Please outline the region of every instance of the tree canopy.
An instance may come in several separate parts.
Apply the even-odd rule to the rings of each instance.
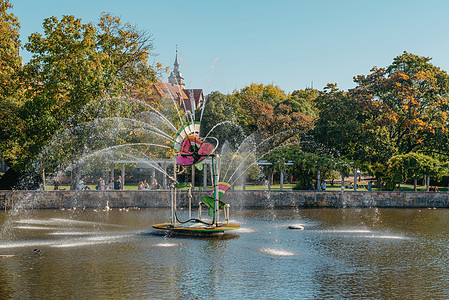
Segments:
[[[20,45],[19,34],[20,25],[16,16],[8,11],[13,7],[7,0],[1,0],[0,3],[0,152],[6,161],[14,163],[20,153],[21,146],[19,141],[24,124],[20,116],[20,110],[22,103],[22,99],[23,87],[20,83],[20,75],[22,68],[21,64],[22,60],[19,54]]]
[[[440,178],[447,175],[443,171],[449,160],[449,75],[431,62],[431,58],[404,52],[385,67],[373,67],[367,75],[354,76],[355,88],[345,91],[339,89],[336,84],[329,83],[320,91],[312,89],[296,90],[289,94],[274,84],[251,84],[229,94],[213,92],[207,96],[206,106],[202,114],[202,137],[209,132],[233,153],[243,139],[257,136],[257,141],[269,141],[258,149],[270,153],[264,158],[273,163],[268,172],[289,172],[298,180],[297,188],[309,188],[319,169],[323,178],[338,170],[347,172],[348,161],[370,174],[385,178],[390,188],[401,182],[428,175]],[[84,130],[97,118],[132,117],[138,104],[132,101],[122,103],[122,96],[145,93],[163,66],[147,64],[154,48],[151,35],[107,13],[101,14],[97,23],[84,23],[74,16],[50,17],[43,20],[43,33],[32,33],[23,48],[31,53],[31,60],[23,65],[19,52],[20,47],[18,18],[8,11],[13,7],[8,0],[0,0],[0,146],[0,150],[8,165],[20,172],[30,167],[30,163],[49,143],[56,132],[69,136],[77,136],[66,143],[60,143],[56,154],[48,157],[49,167],[57,160],[74,158],[85,150],[106,145],[108,139],[118,143],[133,142],[154,143],[159,137],[145,137],[143,128],[134,127],[131,131],[107,130],[115,123],[104,122],[97,130],[105,133],[105,139],[93,139],[95,132]],[[161,100],[157,107],[170,116],[179,115]],[[138,117],[156,122],[160,120],[149,113]],[[153,154],[168,154],[167,149]],[[284,161],[292,161],[287,167]]]
[[[434,143],[436,136],[447,135],[448,131],[449,85],[449,77],[446,72],[431,64],[429,57],[422,57],[405,52],[403,54],[395,58],[390,66],[383,68],[373,68],[372,73],[366,76],[362,75],[355,77],[357,87],[350,92],[351,97],[361,103],[361,112],[368,116],[362,128],[371,134],[371,144],[374,149],[379,148],[387,149],[395,154],[406,154],[412,152],[423,152],[429,154],[442,153],[447,149],[446,145],[440,147]]]
[[[98,24],[84,23],[80,19],[73,16],[63,16],[60,21],[55,17],[46,18],[43,23],[44,34],[32,33],[24,47],[32,54],[31,60],[24,66],[24,71],[21,75],[21,80],[26,87],[24,96],[25,100],[20,112],[25,123],[19,143],[22,147],[21,154],[22,161],[18,161],[17,167],[22,168],[40,151],[53,134],[67,126],[75,127],[77,123],[89,120],[96,117],[82,110],[88,103],[102,98],[122,95],[133,89],[138,89],[147,86],[156,79],[156,69],[147,63],[153,47],[151,37],[148,33],[139,31],[127,23],[122,23],[120,18],[103,13]],[[13,149],[5,149],[9,152]]]

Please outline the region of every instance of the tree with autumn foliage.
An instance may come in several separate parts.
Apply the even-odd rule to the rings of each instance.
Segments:
[[[141,31],[127,23],[122,23],[120,18],[103,13],[97,25],[85,23],[73,16],[63,16],[60,21],[55,17],[46,18],[43,23],[44,34],[32,33],[24,47],[32,54],[31,60],[24,66],[20,79],[22,86],[26,87],[19,113],[24,124],[24,128],[12,128],[18,132],[12,139],[19,146],[17,159],[8,161],[9,165],[16,170],[25,170],[50,139],[54,133],[69,128],[75,129],[78,124],[100,116],[94,113],[99,110],[89,111],[83,108],[89,103],[102,99],[130,93],[134,89],[145,88],[155,81],[158,66],[149,66],[148,61],[153,47],[151,35]],[[78,147],[73,147],[73,157],[83,149],[81,140],[76,140]],[[6,149],[7,153],[13,149]]]
[[[90,23],[84,23],[79,19],[72,16],[63,16],[60,21],[55,17],[45,19],[43,24],[44,30],[44,35],[37,33],[31,35],[25,47],[33,56],[25,68],[28,88],[27,93],[30,100],[26,105],[25,109],[28,121],[28,136],[33,136],[32,142],[29,146],[29,153],[37,153],[53,133],[60,129],[62,124],[70,118],[72,122],[77,119],[76,115],[86,104],[104,97],[118,96],[130,89],[148,85],[155,80],[156,72],[148,63],[152,43],[151,38],[148,34],[142,33],[127,23],[123,25],[120,18],[103,13],[97,26]],[[98,116],[89,116],[84,113],[78,122],[87,121]]]
[[[319,119],[316,124],[315,133],[316,139],[328,147],[336,150],[341,156],[354,161],[380,176],[388,176],[387,163],[393,156],[407,154],[413,152],[426,155],[442,161],[448,161],[448,145],[449,122],[448,116],[449,110],[449,77],[446,72],[431,64],[430,58],[418,56],[406,52],[395,58],[390,66],[383,68],[374,67],[369,75],[360,75],[355,77],[356,87],[348,92],[338,90],[335,85],[328,85],[318,98]]]
[[[278,87],[272,84],[268,85],[258,84],[252,84],[244,88],[239,91],[235,91],[232,95],[238,104],[238,122],[247,134],[257,131],[268,137],[281,132],[291,131],[292,133],[308,129],[313,125],[313,118],[300,111],[301,104],[294,100],[282,90]],[[296,106],[291,105],[296,103]]]
[[[256,84],[253,83],[249,86],[245,87],[238,91],[234,91],[232,95],[236,100],[239,110],[237,115],[239,123],[247,134],[257,131],[266,126],[264,122],[269,119],[273,119],[273,111],[275,106],[282,101],[287,99],[287,94],[278,87],[271,84],[270,85]]]
[[[403,54],[395,58],[390,66],[383,68],[373,68],[370,75],[360,75],[354,78],[358,86],[350,92],[350,96],[360,102],[363,113],[369,117],[363,125],[363,129],[371,134],[374,140],[368,141],[373,147],[387,149],[395,154],[404,154],[412,152],[420,152],[432,156],[438,154],[448,153],[448,145],[439,145],[436,141],[436,137],[447,139],[449,131],[449,75],[444,71],[430,63],[431,58],[419,56],[405,52]]]
[[[20,44],[19,35],[20,24],[17,18],[14,14],[7,12],[14,6],[7,0],[0,0],[0,76],[0,97],[3,98],[14,95],[17,89],[18,79],[18,74],[21,68],[21,58],[19,55]]]
[[[20,44],[19,35],[20,25],[16,16],[8,11],[14,6],[8,0],[0,0],[0,151],[1,155],[8,163],[17,161],[21,147],[19,141],[22,135],[22,131],[24,123],[20,116],[20,112],[23,101],[22,97],[23,91],[23,87],[20,83],[20,75],[22,70],[21,59],[19,55]]]

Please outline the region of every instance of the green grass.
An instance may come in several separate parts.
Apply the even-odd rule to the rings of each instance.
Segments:
[[[268,190],[268,187],[265,185],[257,185],[249,184],[245,186],[245,189],[249,191],[256,190]],[[332,186],[328,183],[326,191],[341,191],[340,185],[336,185]],[[402,191],[413,191],[413,185],[401,185]],[[125,190],[138,190],[137,185],[125,185]],[[293,184],[284,184],[284,190],[292,190],[295,185]],[[275,184],[271,186],[271,190],[280,190],[280,184]],[[417,191],[426,191],[426,186],[417,186]],[[440,192],[448,192],[448,187],[438,187]],[[70,190],[70,186],[66,185],[58,187],[62,190]],[[53,185],[44,187],[47,192],[53,190]],[[242,185],[234,186],[234,190],[242,190]],[[91,190],[95,190],[95,185],[87,185]],[[359,187],[358,191],[366,191],[366,188],[364,186],[360,188]],[[196,186],[195,190],[202,190],[202,186],[200,187]],[[345,191],[353,191],[353,189],[346,188]],[[212,186],[208,186],[207,189],[212,191]],[[378,191],[378,188],[373,188],[372,191]]]

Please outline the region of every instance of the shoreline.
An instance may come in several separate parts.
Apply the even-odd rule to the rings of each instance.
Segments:
[[[449,192],[424,192],[356,191],[276,191],[271,191],[228,191],[223,201],[230,204],[231,208],[253,208],[257,209],[268,208],[273,209],[296,208],[352,208],[378,207],[387,208],[449,208]],[[4,210],[11,209],[45,209],[92,208],[101,209],[107,205],[112,208],[134,207],[145,208],[168,208],[170,204],[170,190],[112,191],[70,191],[62,190],[56,191],[0,190],[0,209]],[[212,191],[193,191],[192,207],[197,208],[202,196],[211,196]],[[177,191],[177,198],[178,206],[182,208],[188,207],[188,195],[186,191]]]

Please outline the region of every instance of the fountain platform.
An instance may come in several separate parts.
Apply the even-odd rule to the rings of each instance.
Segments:
[[[158,232],[170,235],[190,236],[205,237],[211,237],[223,235],[227,231],[234,230],[240,228],[240,225],[236,224],[228,223],[223,224],[219,226],[213,226],[202,224],[199,226],[197,226],[198,223],[192,226],[188,226],[176,225],[169,223],[162,223],[160,224],[156,224],[152,227],[158,231]]]

